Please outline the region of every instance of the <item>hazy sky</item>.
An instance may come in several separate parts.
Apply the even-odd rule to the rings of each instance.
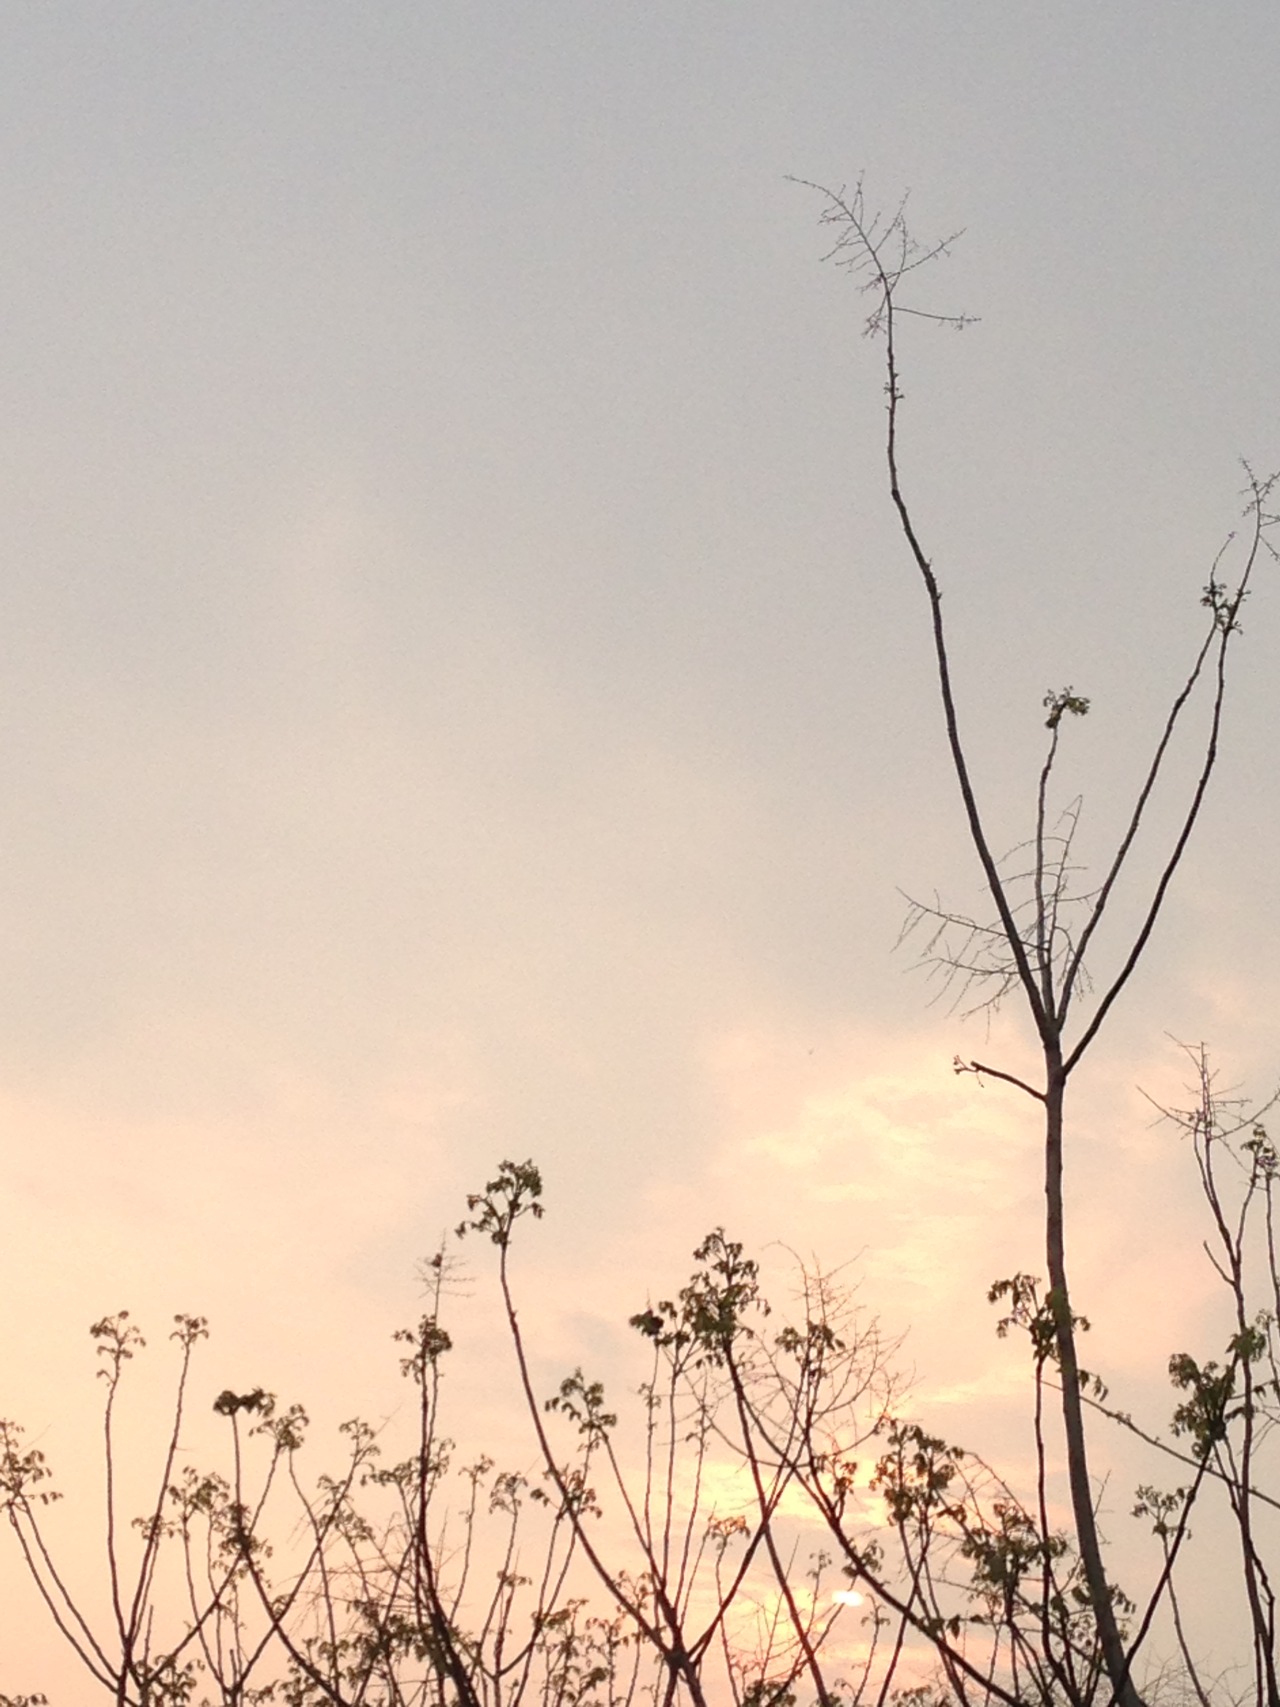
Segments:
[[[949,1073],[954,1050],[1022,1046],[940,1011],[894,947],[905,890],[976,903],[930,687],[922,602],[891,526],[881,469],[882,380],[849,279],[821,265],[820,199],[786,175],[902,195],[922,236],[967,230],[930,300],[982,317],[963,336],[913,329],[906,348],[905,466],[946,597],[974,757],[1001,845],[1024,833],[1046,689],[1068,682],[1094,699],[1063,773],[1101,847],[1199,625],[1198,590],[1240,507],[1238,456],[1280,464],[1279,21],[1263,0],[1087,4],[572,2],[39,4],[0,10],[3,436],[0,1097],[3,1411],[74,1459],[71,1417],[93,1403],[84,1325],[121,1304],[158,1328],[178,1308],[214,1319],[207,1387],[262,1382],[344,1414],[397,1400],[388,1334],[416,1311],[413,1266],[500,1156],[540,1159],[552,1212],[530,1249],[529,1291],[545,1301],[549,1369],[608,1352],[609,1324],[678,1277],[686,1249],[714,1222],[860,1266],[940,1400],[1015,1379],[980,1299],[990,1278],[1040,1264],[1038,1156],[1022,1107]],[[1267,576],[1249,609],[1228,745],[1208,824],[1158,943],[1082,1093],[1088,1116],[1071,1157],[1081,1286],[1120,1367],[1158,1371],[1172,1344],[1126,1342],[1127,1311],[1159,1306],[1188,1340],[1203,1327],[1206,1286],[1168,1255],[1194,1222],[1173,1140],[1153,1130],[1135,1084],[1167,1092],[1181,1077],[1167,1034],[1216,1042],[1228,1073],[1262,1091],[1277,1070],[1275,669],[1280,591]]]

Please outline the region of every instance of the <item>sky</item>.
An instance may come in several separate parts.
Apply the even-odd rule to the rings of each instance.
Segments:
[[[208,1389],[262,1382],[334,1416],[399,1404],[389,1333],[418,1310],[415,1268],[502,1156],[539,1160],[550,1204],[523,1273],[548,1382],[578,1360],[620,1367],[619,1326],[713,1224],[852,1267],[956,1431],[996,1432],[1017,1368],[990,1330],[986,1283],[1040,1261],[1036,1134],[1016,1098],[951,1074],[956,1051],[1028,1060],[1016,1014],[962,1022],[895,946],[907,894],[981,904],[943,749],[921,595],[893,527],[883,476],[883,380],[854,284],[823,258],[819,183],[908,207],[921,237],[965,234],[927,283],[930,305],[978,317],[963,334],[913,326],[906,337],[903,471],[945,598],[962,711],[997,846],[1026,834],[1047,690],[1069,683],[1093,700],[1063,759],[1063,798],[1085,794],[1084,850],[1104,852],[1198,631],[1200,589],[1241,508],[1239,459],[1280,466],[1280,227],[1275,218],[1277,16],[1259,0],[1071,6],[627,1],[45,4],[0,13],[1,427],[0,816],[0,1265],[0,1413],[22,1417],[72,1482],[87,1471],[94,1389],[84,1327],[125,1306],[160,1340],[175,1310],[209,1315]],[[1069,1171],[1077,1274],[1111,1370],[1148,1397],[1174,1344],[1218,1334],[1185,1158],[1140,1093],[1175,1099],[1184,1074],[1172,1039],[1212,1042],[1227,1080],[1263,1096],[1276,1076],[1275,575],[1251,600],[1211,809],[1150,955],[1083,1079]],[[53,1666],[53,1640],[27,1631],[31,1667]],[[473,1336],[492,1352],[478,1265]]]

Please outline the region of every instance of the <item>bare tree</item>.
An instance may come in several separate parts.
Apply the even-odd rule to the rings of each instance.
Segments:
[[[468,1203],[469,1219],[459,1231],[486,1234],[499,1249],[499,1282],[522,1387],[545,1471],[566,1511],[599,1586],[646,1647],[661,1657],[664,1707],[682,1695],[695,1707],[706,1707],[708,1671],[718,1668],[738,1707],[786,1701],[803,1681],[823,1707],[838,1697],[822,1655],[836,1615],[821,1609],[819,1592],[829,1560],[821,1555],[802,1569],[784,1504],[798,1477],[798,1446],[818,1423],[814,1405],[841,1412],[851,1449],[873,1439],[885,1425],[895,1383],[877,1326],[864,1320],[839,1343],[827,1324],[820,1367],[806,1383],[779,1386],[779,1369],[749,1323],[762,1307],[755,1265],[722,1232],[712,1233],[695,1254],[701,1266],[676,1300],[658,1301],[632,1317],[631,1325],[651,1344],[652,1367],[642,1387],[643,1425],[640,1449],[626,1454],[617,1444],[618,1415],[606,1407],[604,1389],[576,1370],[546,1402],[535,1392],[516,1305],[511,1263],[513,1232],[521,1218],[542,1216],[540,1175],[532,1163],[506,1164]],[[583,1490],[594,1463],[620,1517],[606,1547],[588,1525],[598,1495]],[[757,1606],[761,1598],[777,1600],[760,1645],[745,1645],[734,1630],[744,1606]],[[726,1455],[741,1496],[726,1509],[709,1491],[713,1466]],[[552,1439],[547,1413],[558,1413],[576,1435],[575,1459],[565,1460]],[[788,1445],[762,1452],[758,1417],[772,1414]],[[806,1316],[805,1329],[782,1336],[789,1353],[806,1344],[816,1325]]]
[[[429,1308],[399,1335],[402,1373],[417,1390],[417,1433],[404,1457],[387,1456],[388,1439],[356,1419],[342,1426],[346,1456],[336,1472],[305,1474],[308,1417],[257,1387],[212,1401],[227,1430],[225,1468],[203,1472],[187,1462],[187,1394],[203,1321],[178,1317],[179,1373],[156,1498],[133,1524],[121,1524],[116,1402],[141,1336],[124,1315],[94,1325],[104,1358],[105,1594],[85,1590],[82,1561],[58,1559],[49,1468],[12,1423],[0,1424],[0,1500],[46,1608],[103,1696],[121,1707],[251,1707],[632,1707],[636,1703],[773,1707],[883,1707],[899,1698],[949,1707],[1102,1707],[1116,1698],[1078,1539],[1050,1522],[1044,1399],[1062,1380],[1052,1303],[1025,1274],[994,1286],[1002,1332],[1024,1331],[1032,1349],[1036,1478],[1028,1497],[982,1459],[914,1418],[887,1339],[839,1279],[800,1269],[789,1302],[768,1296],[757,1263],[720,1229],[701,1242],[688,1283],[630,1318],[648,1362],[630,1427],[581,1369],[538,1394],[520,1322],[514,1265],[516,1227],[543,1214],[538,1169],[509,1162],[470,1200],[464,1230],[497,1246],[498,1282],[539,1461],[533,1469],[499,1472],[488,1457],[459,1453],[444,1431],[444,1364],[453,1347],[441,1310],[449,1264],[441,1252],[428,1264]],[[1186,1634],[1175,1576],[1189,1548],[1191,1511],[1209,1486],[1223,1493],[1236,1531],[1257,1703],[1274,1703],[1275,1597],[1259,1513],[1280,1505],[1259,1483],[1280,1414],[1280,1283],[1275,1220],[1276,1155],[1261,1120],[1217,1096],[1206,1061],[1197,1053],[1198,1101],[1169,1117],[1190,1137],[1233,1320],[1224,1359],[1171,1358],[1178,1400],[1167,1439],[1109,1408],[1099,1385],[1081,1395],[1192,1474],[1176,1489],[1139,1488],[1135,1512],[1158,1536],[1163,1565],[1125,1643],[1125,1673],[1134,1666],[1161,1601],[1170,1604],[1185,1680],[1200,1707],[1242,1699],[1205,1675]],[[850,1607],[862,1603],[861,1623],[850,1641]]]
[[[793,1307],[780,1309],[764,1292],[757,1263],[719,1229],[695,1251],[695,1272],[674,1297],[651,1302],[631,1323],[652,1346],[656,1373],[643,1389],[651,1405],[638,1499],[630,1492],[628,1467],[603,1390],[577,1373],[544,1405],[533,1390],[513,1291],[512,1242],[516,1222],[541,1210],[538,1170],[508,1162],[470,1203],[475,1227],[500,1245],[500,1281],[532,1423],[551,1479],[569,1486],[570,1471],[559,1464],[544,1412],[560,1411],[597,1442],[641,1560],[638,1572],[619,1566],[625,1533],[582,1537],[600,1584],[647,1644],[661,1653],[668,1682],[663,1701],[709,1699],[705,1669],[744,1595],[772,1592],[771,1664],[758,1662],[746,1691],[744,1656],[726,1645],[723,1668],[738,1704],[789,1699],[802,1686],[819,1707],[841,1700],[881,1707],[899,1691],[919,1690],[922,1649],[938,1670],[938,1701],[986,1707],[1092,1707],[1106,1683],[1100,1640],[1075,1546],[1048,1524],[1043,1457],[1033,1506],[978,1456],[935,1435],[903,1409],[908,1396],[885,1360],[889,1346],[836,1279],[802,1271]],[[685,1563],[695,1558],[702,1491],[715,1448],[720,1467],[737,1468],[738,1502],[712,1512],[701,1533],[714,1539],[718,1566],[733,1541],[733,1563],[716,1572],[713,1597],[686,1594]],[[849,1585],[835,1602],[865,1600],[867,1638],[856,1666],[841,1652],[832,1621],[816,1604],[825,1556]],[[1020,1278],[1011,1295],[1011,1324],[1042,1316],[1033,1288]],[[798,1569],[797,1546],[816,1524],[828,1541],[811,1574]],[[1038,1325],[1037,1420],[1052,1337],[1043,1321]],[[638,1579],[652,1588],[644,1603],[633,1594]]]
[[[965,325],[914,300],[916,276],[951,244],[917,245],[899,208],[884,217],[869,210],[860,187],[822,195],[832,250],[871,301],[866,326],[885,351],[887,491],[927,608],[947,749],[992,912],[975,918],[937,902],[912,908],[930,966],[980,1005],[1019,1001],[1042,1058],[1034,1079],[970,1058],[955,1067],[1006,1084],[1035,1103],[1043,1134],[1047,1287],[1024,1273],[993,1285],[1002,1331],[1025,1333],[1031,1352],[1035,1486],[1025,1491],[912,1415],[886,1339],[833,1278],[802,1271],[791,1309],[767,1298],[756,1263],[720,1229],[700,1244],[688,1283],[632,1316],[647,1363],[631,1423],[581,1369],[539,1394],[517,1307],[513,1254],[516,1225],[542,1218],[542,1180],[533,1162],[507,1163],[469,1200],[460,1233],[489,1240],[535,1454],[534,1466],[502,1471],[473,1445],[461,1454],[443,1424],[449,1261],[442,1250],[427,1264],[428,1307],[397,1339],[416,1397],[414,1433],[402,1455],[358,1417],[343,1426],[339,1468],[311,1474],[306,1413],[257,1387],[213,1400],[225,1431],[222,1468],[200,1472],[185,1458],[192,1362],[206,1330],[202,1317],[175,1317],[179,1369],[155,1485],[139,1518],[123,1522],[117,1399],[142,1337],[125,1313],[94,1324],[103,1378],[104,1533],[100,1595],[58,1553],[49,1466],[14,1423],[0,1423],[0,1503],[40,1600],[100,1695],[121,1707],[626,1707],[731,1702],[737,1707],[887,1707],[901,1697],[924,1707],[1142,1707],[1135,1671],[1159,1608],[1169,1606],[1186,1686],[1201,1707],[1222,1696],[1193,1654],[1177,1589],[1197,1501],[1220,1494],[1234,1528],[1257,1707],[1277,1707],[1277,1607],[1263,1519],[1280,1505],[1259,1478],[1280,1418],[1280,1311],[1275,1150],[1262,1121],[1220,1097],[1201,1051],[1192,1105],[1169,1116],[1190,1139],[1210,1224],[1209,1251],[1233,1312],[1225,1355],[1170,1360],[1178,1396],[1168,1436],[1132,1422],[1080,1364],[1064,1214],[1068,1086],[1142,960],[1202,810],[1215,764],[1241,608],[1269,544],[1273,480],[1247,473],[1245,527],[1212,564],[1200,596],[1205,630],[1172,695],[1109,860],[1092,889],[1079,890],[1073,852],[1080,802],[1054,805],[1055,769],[1066,722],[1090,708],[1071,686],[1044,696],[1046,739],[1026,842],[1002,860],[992,848],[956,706],[939,579],[902,487],[899,335],[905,320]],[[1087,1415],[1130,1429],[1190,1476],[1172,1491],[1144,1484],[1134,1509],[1158,1538],[1161,1562],[1143,1604],[1129,1603],[1108,1576],[1096,1514]],[[1148,886],[1133,877],[1133,856],[1193,704],[1207,707],[1189,791]],[[1072,1523],[1063,1531],[1051,1519],[1048,1406],[1058,1395]],[[1110,962],[1089,974],[1100,927],[1125,892],[1137,924]],[[853,1605],[864,1606],[856,1641],[847,1639]]]
[[[1237,1539],[1256,1700],[1272,1707],[1279,1705],[1276,1592],[1265,1555],[1259,1512],[1278,1505],[1262,1488],[1262,1466],[1280,1422],[1280,1262],[1276,1223],[1277,1153],[1264,1120],[1269,1108],[1255,1109],[1220,1093],[1204,1046],[1186,1052],[1195,1069],[1194,1099],[1187,1107],[1161,1111],[1189,1141],[1211,1226],[1204,1250],[1229,1299],[1231,1324],[1222,1361],[1178,1352],[1169,1359],[1170,1378],[1182,1396],[1172,1417],[1172,1433],[1188,1442],[1197,1473],[1191,1485],[1163,1493],[1147,1486],[1139,1491],[1139,1513],[1150,1518],[1167,1556],[1171,1597],[1173,1563],[1193,1503],[1206,1482],[1225,1493]],[[1187,1670],[1201,1693],[1195,1665],[1177,1616],[1178,1638]]]
[[[487,1456],[460,1455],[443,1428],[443,1365],[453,1345],[440,1310],[449,1263],[440,1254],[426,1267],[433,1294],[417,1326],[396,1335],[418,1400],[416,1438],[406,1456],[388,1459],[386,1438],[358,1419],[342,1425],[346,1456],[336,1472],[305,1473],[308,1416],[260,1388],[218,1394],[212,1408],[226,1426],[224,1467],[205,1472],[188,1463],[187,1396],[203,1320],[178,1318],[180,1365],[156,1497],[140,1518],[122,1524],[116,1399],[143,1338],[126,1315],[103,1320],[92,1332],[107,1361],[102,1455],[107,1498],[105,1565],[96,1593],[80,1559],[59,1557],[50,1468],[13,1422],[0,1424],[0,1501],[39,1595],[100,1696],[120,1707],[241,1707],[277,1701],[288,1707],[629,1707],[635,1702],[784,1707],[805,1687],[819,1703],[869,1702],[899,1667],[896,1652],[877,1668],[875,1640],[852,1682],[832,1668],[831,1640],[856,1595],[832,1596],[827,1584],[846,1581],[829,1552],[813,1552],[785,1501],[798,1478],[800,1440],[838,1409],[847,1449],[874,1440],[885,1426],[895,1385],[875,1323],[825,1300],[829,1331],[783,1335],[784,1357],[814,1364],[797,1385],[747,1322],[761,1308],[753,1265],[720,1234],[708,1239],[689,1289],[635,1317],[649,1363],[627,1447],[599,1383],[573,1372],[545,1400],[534,1393],[512,1289],[510,1246],[516,1222],[542,1213],[540,1177],[531,1163],[507,1164],[469,1203],[467,1230],[489,1235],[499,1250],[500,1283],[541,1466],[501,1472]],[[756,1418],[783,1419],[791,1407],[787,1453],[765,1444]],[[839,1315],[850,1335],[839,1344],[829,1326]]]
[[[1206,614],[1203,637],[1172,697],[1122,831],[1096,888],[1082,895],[1073,893],[1071,852],[1079,805],[1052,819],[1050,790],[1065,718],[1086,714],[1089,701],[1069,687],[1045,696],[1047,745],[1036,788],[1032,835],[1012,872],[996,855],[976,792],[954,691],[941,584],[904,489],[900,458],[903,398],[900,359],[901,328],[908,319],[961,328],[968,319],[922,307],[912,294],[920,270],[947,254],[955,238],[923,246],[912,237],[902,204],[885,216],[868,207],[861,182],[850,191],[823,189],[823,222],[835,236],[829,257],[848,270],[871,302],[865,331],[881,341],[884,354],[886,407],[885,453],[889,494],[907,552],[926,597],[947,747],[970,839],[994,910],[991,920],[976,919],[936,906],[916,907],[914,921],[933,925],[927,952],[948,978],[981,987],[985,1000],[1019,996],[1042,1057],[1042,1073],[1035,1084],[997,1066],[957,1058],[957,1070],[982,1074],[1012,1086],[1039,1105],[1043,1122],[1047,1307],[1053,1327],[1053,1354],[1061,1372],[1062,1416],[1075,1535],[1115,1699],[1130,1707],[1138,1702],[1096,1521],[1074,1312],[1069,1289],[1063,1191],[1068,1086],[1145,953],[1200,814],[1217,759],[1230,656],[1256,567],[1273,548],[1266,534],[1276,519],[1269,506],[1276,477],[1259,478],[1246,467],[1245,518],[1237,566],[1228,577],[1226,545],[1212,565],[1200,596]],[[1149,890],[1137,895],[1138,926],[1091,991],[1085,966],[1097,932],[1128,876],[1129,862],[1188,707],[1198,695],[1208,699],[1209,715],[1191,790]]]

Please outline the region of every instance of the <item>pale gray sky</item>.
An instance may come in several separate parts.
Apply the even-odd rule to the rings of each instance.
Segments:
[[[1261,0],[1020,6],[986,0],[821,4],[62,4],[0,13],[1,370],[4,376],[0,904],[7,965],[0,1005],[0,1256],[17,1309],[0,1332],[1,1411],[51,1425],[84,1367],[82,1326],[109,1308],[210,1313],[228,1376],[329,1396],[383,1363],[386,1333],[413,1310],[412,1265],[499,1156],[538,1156],[559,1218],[540,1259],[566,1347],[588,1341],[714,1221],[866,1263],[876,1304],[920,1324],[921,1365],[987,1342],[980,1294],[993,1269],[1036,1265],[1036,1158],[1016,1111],[949,1077],[965,1033],[890,956],[905,888],[975,894],[934,713],[920,600],[891,528],[880,467],[881,378],[849,280],[821,267],[820,202],[787,174],[911,198],[920,233],[968,232],[928,291],[982,324],[909,338],[905,462],[941,576],[977,761],[1002,841],[1022,833],[1044,689],[1069,681],[1095,701],[1068,763],[1100,831],[1117,808],[1198,621],[1197,591],[1239,509],[1237,456],[1280,463],[1277,14]],[[1277,590],[1266,580],[1253,601],[1213,820],[1095,1081],[1076,1174],[1087,1275],[1144,1299],[1155,1262],[1089,1182],[1121,1164],[1135,1194],[1173,1192],[1132,1083],[1178,1076],[1164,1033],[1215,1039],[1238,1077],[1274,1073]]]

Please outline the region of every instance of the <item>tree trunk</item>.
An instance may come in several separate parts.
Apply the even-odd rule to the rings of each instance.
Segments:
[[[1063,1195],[1063,1116],[1065,1085],[1060,1047],[1046,1046],[1046,1091],[1045,1174],[1047,1263],[1050,1287],[1049,1297],[1060,1369],[1064,1430],[1071,1500],[1077,1543],[1099,1637],[1105,1669],[1112,1686],[1113,1700],[1123,1707],[1143,1707],[1128,1673],[1128,1664],[1103,1563],[1088,1467],[1086,1437],[1075,1336],[1066,1273]]]

